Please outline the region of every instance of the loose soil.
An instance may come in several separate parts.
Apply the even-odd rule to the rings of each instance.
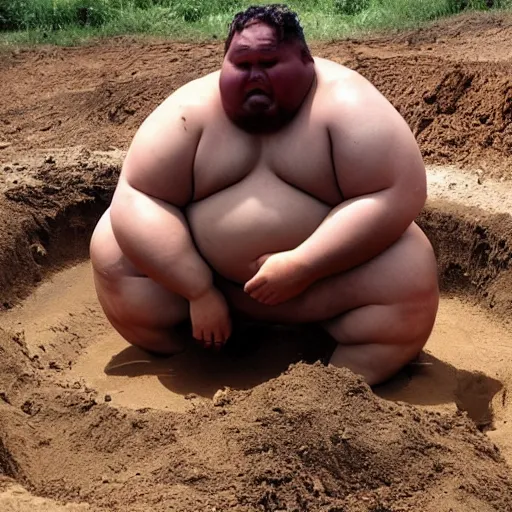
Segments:
[[[3,51],[0,55],[0,474],[0,510],[5,511],[300,511],[361,512],[436,511],[512,511],[512,406],[510,402],[512,346],[511,312],[512,198],[512,17],[493,14],[462,16],[416,31],[367,40],[312,44],[315,54],[346,64],[370,79],[406,118],[418,140],[428,167],[430,198],[418,221],[433,243],[438,258],[443,297],[435,330],[420,358],[386,384],[371,391],[357,375],[324,365],[333,344],[315,329],[254,328],[239,332],[223,353],[211,355],[196,348],[179,357],[157,359],[127,345],[106,322],[95,297],[86,251],[92,228],[110,200],[127,146],[144,117],[176,87],[219,67],[222,57],[221,43],[200,45],[120,38],[78,48],[44,48]]]

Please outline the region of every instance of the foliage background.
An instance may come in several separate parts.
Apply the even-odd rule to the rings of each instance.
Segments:
[[[139,33],[175,37],[180,39],[223,37],[229,22],[236,12],[254,3],[272,3],[244,0],[0,0],[0,29],[3,41],[14,41],[68,43],[92,37]],[[308,38],[327,39],[341,38],[372,30],[407,28],[426,21],[468,10],[507,9],[512,7],[512,0],[290,0],[288,5],[299,13]]]

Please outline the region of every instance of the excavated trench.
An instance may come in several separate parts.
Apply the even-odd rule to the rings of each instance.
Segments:
[[[0,437],[0,471],[34,493],[69,502],[88,502],[87,507],[108,506],[110,510],[124,510],[120,504],[102,494],[106,485],[122,487],[141,474],[122,459],[127,457],[123,435],[137,444],[138,464],[152,465],[142,453],[182,433],[197,411],[231,403],[218,390],[227,387],[230,392],[259,389],[287,376],[293,384],[295,375],[285,373],[289,365],[302,360],[309,363],[326,357],[333,346],[317,335],[296,330],[248,332],[223,354],[215,355],[194,348],[183,356],[158,360],[128,345],[109,327],[96,301],[88,255],[88,243],[93,228],[110,199],[120,167],[104,155],[102,162],[82,162],[63,169],[48,164],[32,172],[24,184],[12,186],[6,193],[7,201],[2,211],[17,221],[3,241],[2,264],[4,270],[1,302],[4,310],[0,315],[2,370]],[[509,216],[441,199],[431,199],[418,220],[436,250],[443,294],[436,328],[421,357],[392,380],[374,391],[388,403],[403,402],[416,406],[422,415],[464,415],[487,439],[495,460],[499,460],[498,449],[508,462],[512,462],[512,411],[508,391],[511,384],[512,333],[506,321],[512,305],[510,267],[512,241]],[[133,429],[144,432],[143,439],[133,441]],[[188,460],[186,453],[179,453],[178,467]],[[88,165],[87,179],[76,170]],[[174,425],[169,432],[162,426],[167,422]],[[202,501],[192,502],[190,511]]]

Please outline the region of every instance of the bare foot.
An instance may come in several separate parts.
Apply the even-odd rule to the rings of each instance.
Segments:
[[[227,303],[222,293],[217,289],[212,287],[203,295],[195,299],[190,301],[190,316],[192,327],[192,335],[197,340],[206,348],[212,348],[219,350],[225,343],[231,334],[232,329],[229,308]]]

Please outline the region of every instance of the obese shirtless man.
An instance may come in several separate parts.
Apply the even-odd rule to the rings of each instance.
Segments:
[[[296,14],[281,5],[251,7],[235,17],[230,28],[221,70],[186,84],[165,100],[142,124],[129,148],[110,208],[98,223],[90,246],[98,298],[111,324],[127,341],[151,352],[171,354],[184,348],[186,329],[207,348],[220,348],[231,335],[233,317],[280,324],[318,323],[339,343],[329,362],[363,375],[370,386],[388,379],[420,352],[432,330],[438,306],[437,264],[430,243],[414,221],[426,201],[426,174],[418,146],[405,121],[382,95],[359,74],[336,63],[311,56]]]

